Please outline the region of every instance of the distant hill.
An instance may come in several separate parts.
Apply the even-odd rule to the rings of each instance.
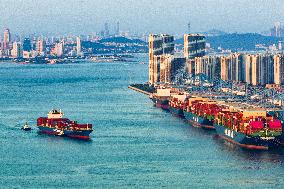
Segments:
[[[100,40],[99,43],[132,43],[143,44],[147,45],[147,43],[139,39],[131,39],[124,37],[110,37],[112,38],[108,38]]]
[[[215,36],[226,35],[227,33],[223,31],[215,29],[213,29],[206,32],[201,33],[204,34],[207,36]]]
[[[282,40],[276,37],[266,36],[265,36],[258,34],[249,33],[247,34],[230,34],[212,37],[207,37],[206,39],[211,45],[214,49],[216,49],[220,46],[225,49],[240,50],[254,50],[256,44],[263,44],[265,45],[278,44],[279,40]]]
[[[206,41],[210,44],[212,48],[216,49],[221,46],[224,49],[230,49],[234,51],[239,50],[255,50],[255,45],[258,44],[270,45],[273,44],[278,44],[279,40],[283,40],[282,39],[275,37],[268,36],[264,36],[259,34],[252,33],[242,34],[232,33],[234,34],[228,34],[217,36],[210,36],[206,37]],[[183,44],[183,39],[178,39],[174,42],[177,44]]]

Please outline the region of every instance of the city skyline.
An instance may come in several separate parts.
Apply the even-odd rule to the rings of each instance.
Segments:
[[[148,0],[137,1],[129,0],[124,1],[114,0],[110,2],[105,2],[101,0],[92,1],[88,0],[72,1],[59,1],[51,0],[47,2],[40,0],[39,1],[31,0],[10,1],[4,0],[0,4],[1,11],[0,29],[8,28],[21,35],[26,35],[34,33],[40,33],[44,35],[79,34],[87,34],[103,30],[105,23],[109,23],[109,30],[115,32],[116,23],[120,21],[120,27],[122,31],[130,31],[134,33],[164,33],[179,34],[186,33],[188,29],[188,23],[190,22],[190,26],[192,32],[204,32],[213,29],[222,30],[226,32],[237,32],[244,33],[248,32],[257,33],[268,30],[269,28],[273,27],[273,23],[277,21],[284,22],[284,13],[275,10],[281,9],[284,5],[280,2],[275,0],[271,1],[258,0],[253,2],[246,0],[228,2],[223,0],[215,1],[207,0],[197,3],[191,0],[185,1],[180,0],[174,1],[158,1],[152,2]]]

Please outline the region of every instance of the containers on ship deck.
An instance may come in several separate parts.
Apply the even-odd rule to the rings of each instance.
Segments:
[[[40,132],[48,134],[56,135],[61,136],[66,136],[75,138],[88,139],[89,139],[89,134],[93,131],[92,128],[92,124],[79,124],[75,121],[72,121],[67,118],[63,118],[62,116],[64,115],[62,111],[53,110],[49,112],[48,117],[39,117],[37,120],[37,125],[40,130]]]
[[[177,116],[183,117],[184,116],[183,111],[185,104],[189,95],[188,93],[178,93],[180,94],[175,94],[170,97],[169,104],[169,109],[171,113]]]

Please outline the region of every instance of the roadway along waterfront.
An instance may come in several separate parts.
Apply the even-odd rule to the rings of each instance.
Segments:
[[[273,151],[248,151],[226,142],[215,137],[215,131],[207,131],[193,127],[181,119],[172,116],[166,112],[154,107],[148,96],[129,89],[128,86],[133,83],[144,83],[148,77],[148,65],[137,63],[147,61],[147,55],[137,62],[115,63],[95,63],[89,62],[76,64],[44,65],[21,65],[13,63],[0,63],[0,102],[1,106],[0,117],[0,188],[63,188],[83,188],[198,188],[282,188],[284,184],[284,149]],[[72,139],[38,134],[35,120],[53,108],[61,108],[70,119],[85,123],[93,123],[92,141],[80,141]],[[30,132],[24,132],[19,129],[27,120],[34,129]]]

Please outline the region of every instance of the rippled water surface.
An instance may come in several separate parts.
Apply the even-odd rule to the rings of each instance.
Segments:
[[[215,133],[192,127],[182,120],[154,107],[148,97],[127,88],[130,83],[141,83],[147,81],[148,64],[139,64],[146,61],[146,57],[141,57],[141,61],[124,63],[96,63],[88,62],[76,64],[46,65],[22,65],[11,63],[0,63],[0,162],[0,188],[167,188],[284,188],[284,150],[257,152],[243,150],[231,144],[225,142],[215,137]],[[39,135],[35,126],[35,122],[38,117],[43,116],[53,107],[63,109],[66,117],[84,123],[94,123],[94,129],[91,141],[83,141],[53,136]],[[35,128],[30,132],[24,132],[19,129],[26,120]]]

